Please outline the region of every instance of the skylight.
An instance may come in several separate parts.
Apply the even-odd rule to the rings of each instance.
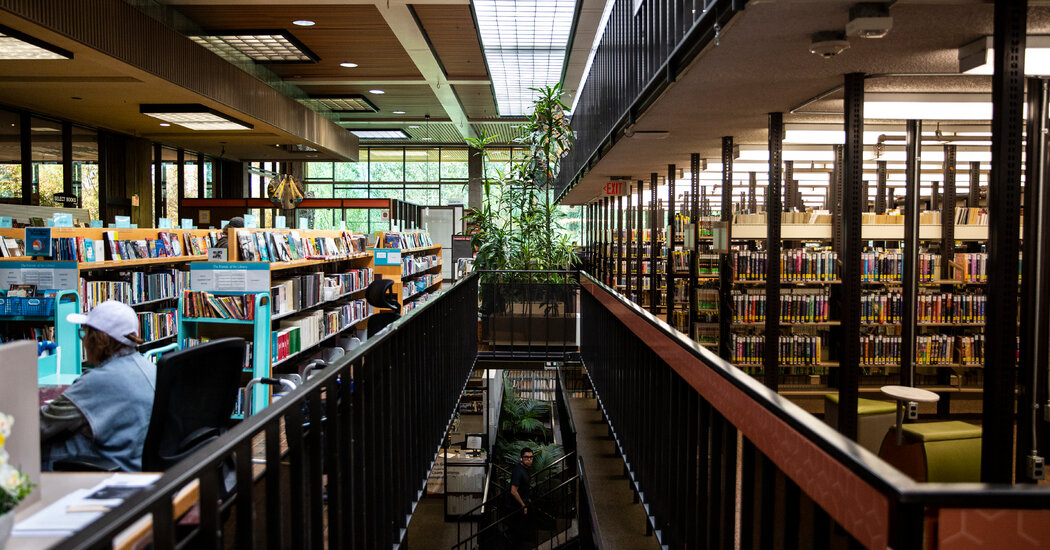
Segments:
[[[399,129],[377,129],[373,130],[369,129],[352,129],[348,130],[360,139],[404,140],[409,138],[408,134]]]
[[[318,61],[318,57],[301,43],[285,31],[238,31],[226,33],[221,32],[205,35],[189,36],[192,40],[220,55],[232,49],[258,62],[267,63],[310,63]]]
[[[512,116],[529,114],[536,93],[529,89],[553,85],[560,82],[575,10],[575,0],[473,0],[483,49],[488,64],[500,116]]]

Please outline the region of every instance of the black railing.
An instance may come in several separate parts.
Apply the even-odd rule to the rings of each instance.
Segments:
[[[499,270],[480,272],[479,296],[481,319],[481,346],[478,357],[491,359],[562,361],[578,352],[577,324],[578,302],[578,271],[547,271]]]
[[[560,199],[629,128],[705,47],[717,40],[720,29],[726,25],[736,11],[743,9],[746,0],[664,0],[641,2],[618,1],[612,9],[606,28],[572,117],[571,127],[578,133],[573,148],[562,161],[555,195]]]
[[[152,513],[150,538],[154,549],[167,550],[177,547],[210,548],[388,548],[401,542],[408,517],[417,501],[476,359],[476,332],[464,329],[477,322],[477,277],[472,275],[391,325],[387,332],[376,336],[258,414],[250,417],[164,474],[153,486],[140,492],[56,548],[73,550],[112,548],[114,537]],[[186,527],[173,521],[173,499],[199,483],[199,522]],[[236,483],[235,495],[220,502],[220,470],[232,468]]]
[[[660,543],[673,548],[731,548],[739,530],[739,547],[821,548],[862,545],[869,548],[947,548],[966,540],[966,547],[1050,547],[1050,531],[1025,527],[1042,523],[1050,508],[1050,491],[1045,486],[917,483],[811,415],[584,273],[581,277],[582,356],[617,445]]]

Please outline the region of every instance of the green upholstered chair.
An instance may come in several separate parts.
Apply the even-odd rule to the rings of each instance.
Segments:
[[[877,453],[885,435],[894,425],[895,421],[896,403],[889,401],[882,401],[860,398],[857,405],[858,423],[858,435],[857,440],[859,444],[873,453]],[[824,409],[824,418],[826,423],[837,429],[839,395],[836,393],[825,394]]]

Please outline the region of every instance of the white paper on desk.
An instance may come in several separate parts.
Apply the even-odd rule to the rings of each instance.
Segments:
[[[15,525],[11,535],[18,537],[68,536],[85,527],[102,516],[106,512],[67,512],[72,507],[95,506],[115,507],[123,503],[123,498],[108,499],[86,498],[103,489],[118,487],[129,487],[144,488],[155,482],[161,475],[149,473],[115,474],[90,488],[73,491],[30,517]]]

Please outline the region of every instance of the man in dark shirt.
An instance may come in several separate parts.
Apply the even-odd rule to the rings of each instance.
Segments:
[[[529,536],[531,521],[529,514],[531,476],[529,472],[533,463],[534,453],[530,448],[525,447],[521,450],[519,463],[515,467],[511,479],[510,494],[512,498],[521,508],[521,514],[514,517],[511,523],[515,526],[514,535],[520,543]]]

